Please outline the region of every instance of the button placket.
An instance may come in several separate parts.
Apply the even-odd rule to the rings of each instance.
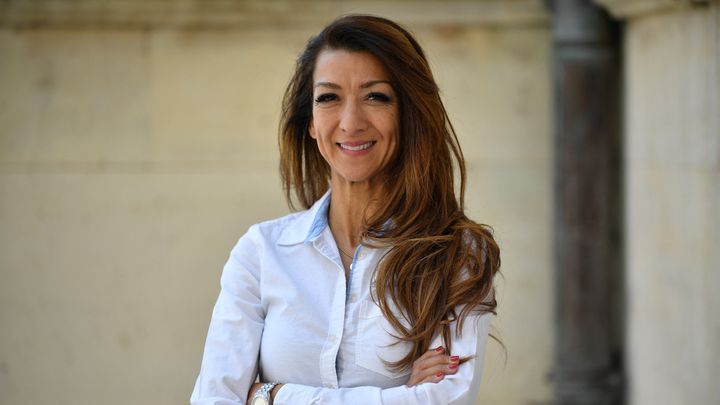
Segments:
[[[321,374],[321,378],[323,385],[329,388],[336,388],[338,385],[337,362],[340,345],[344,331],[344,327],[346,306],[345,302],[346,296],[346,289],[344,271],[336,273],[336,287],[334,290],[334,296],[331,305],[330,315],[328,323],[328,334],[322,352],[320,362]],[[331,244],[327,239],[329,237],[327,229],[320,237],[313,242],[313,246],[324,256],[342,270],[342,266],[338,263],[339,259]]]

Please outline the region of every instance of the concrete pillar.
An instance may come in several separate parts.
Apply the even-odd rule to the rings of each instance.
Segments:
[[[720,386],[716,383],[720,370],[720,296],[716,291],[720,283],[720,3],[716,0],[673,1],[651,0],[601,0],[612,13],[625,21],[624,53],[626,82],[625,99],[626,223],[627,343],[628,351],[629,399],[633,405],[720,404]]]
[[[613,23],[606,13],[589,1],[559,0],[550,3],[553,13],[553,68],[555,124],[555,207],[556,321],[555,367],[553,374],[556,403],[561,404],[614,404],[620,401],[621,343],[616,331],[620,323],[614,311],[621,289],[617,284],[619,269],[614,259],[619,253],[618,225],[619,221],[618,192],[619,87],[620,83],[617,34]]]

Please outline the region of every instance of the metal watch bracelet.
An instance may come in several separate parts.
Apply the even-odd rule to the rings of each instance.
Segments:
[[[262,399],[265,404],[272,405],[272,400],[271,391],[278,383],[274,382],[272,383],[267,383],[263,384],[253,397],[252,403],[255,404],[255,399]]]

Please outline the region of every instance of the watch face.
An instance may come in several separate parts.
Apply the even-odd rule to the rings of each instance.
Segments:
[[[268,403],[264,398],[260,397],[254,397],[252,400],[251,405],[268,405]]]

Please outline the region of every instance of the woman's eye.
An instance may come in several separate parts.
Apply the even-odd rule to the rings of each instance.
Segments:
[[[338,100],[337,99],[337,95],[332,93],[324,93],[326,94],[321,94],[316,97],[315,100],[316,103],[321,103]]]
[[[385,103],[387,103],[391,100],[389,96],[383,93],[377,92],[373,92],[367,95],[369,100],[373,100]]]

